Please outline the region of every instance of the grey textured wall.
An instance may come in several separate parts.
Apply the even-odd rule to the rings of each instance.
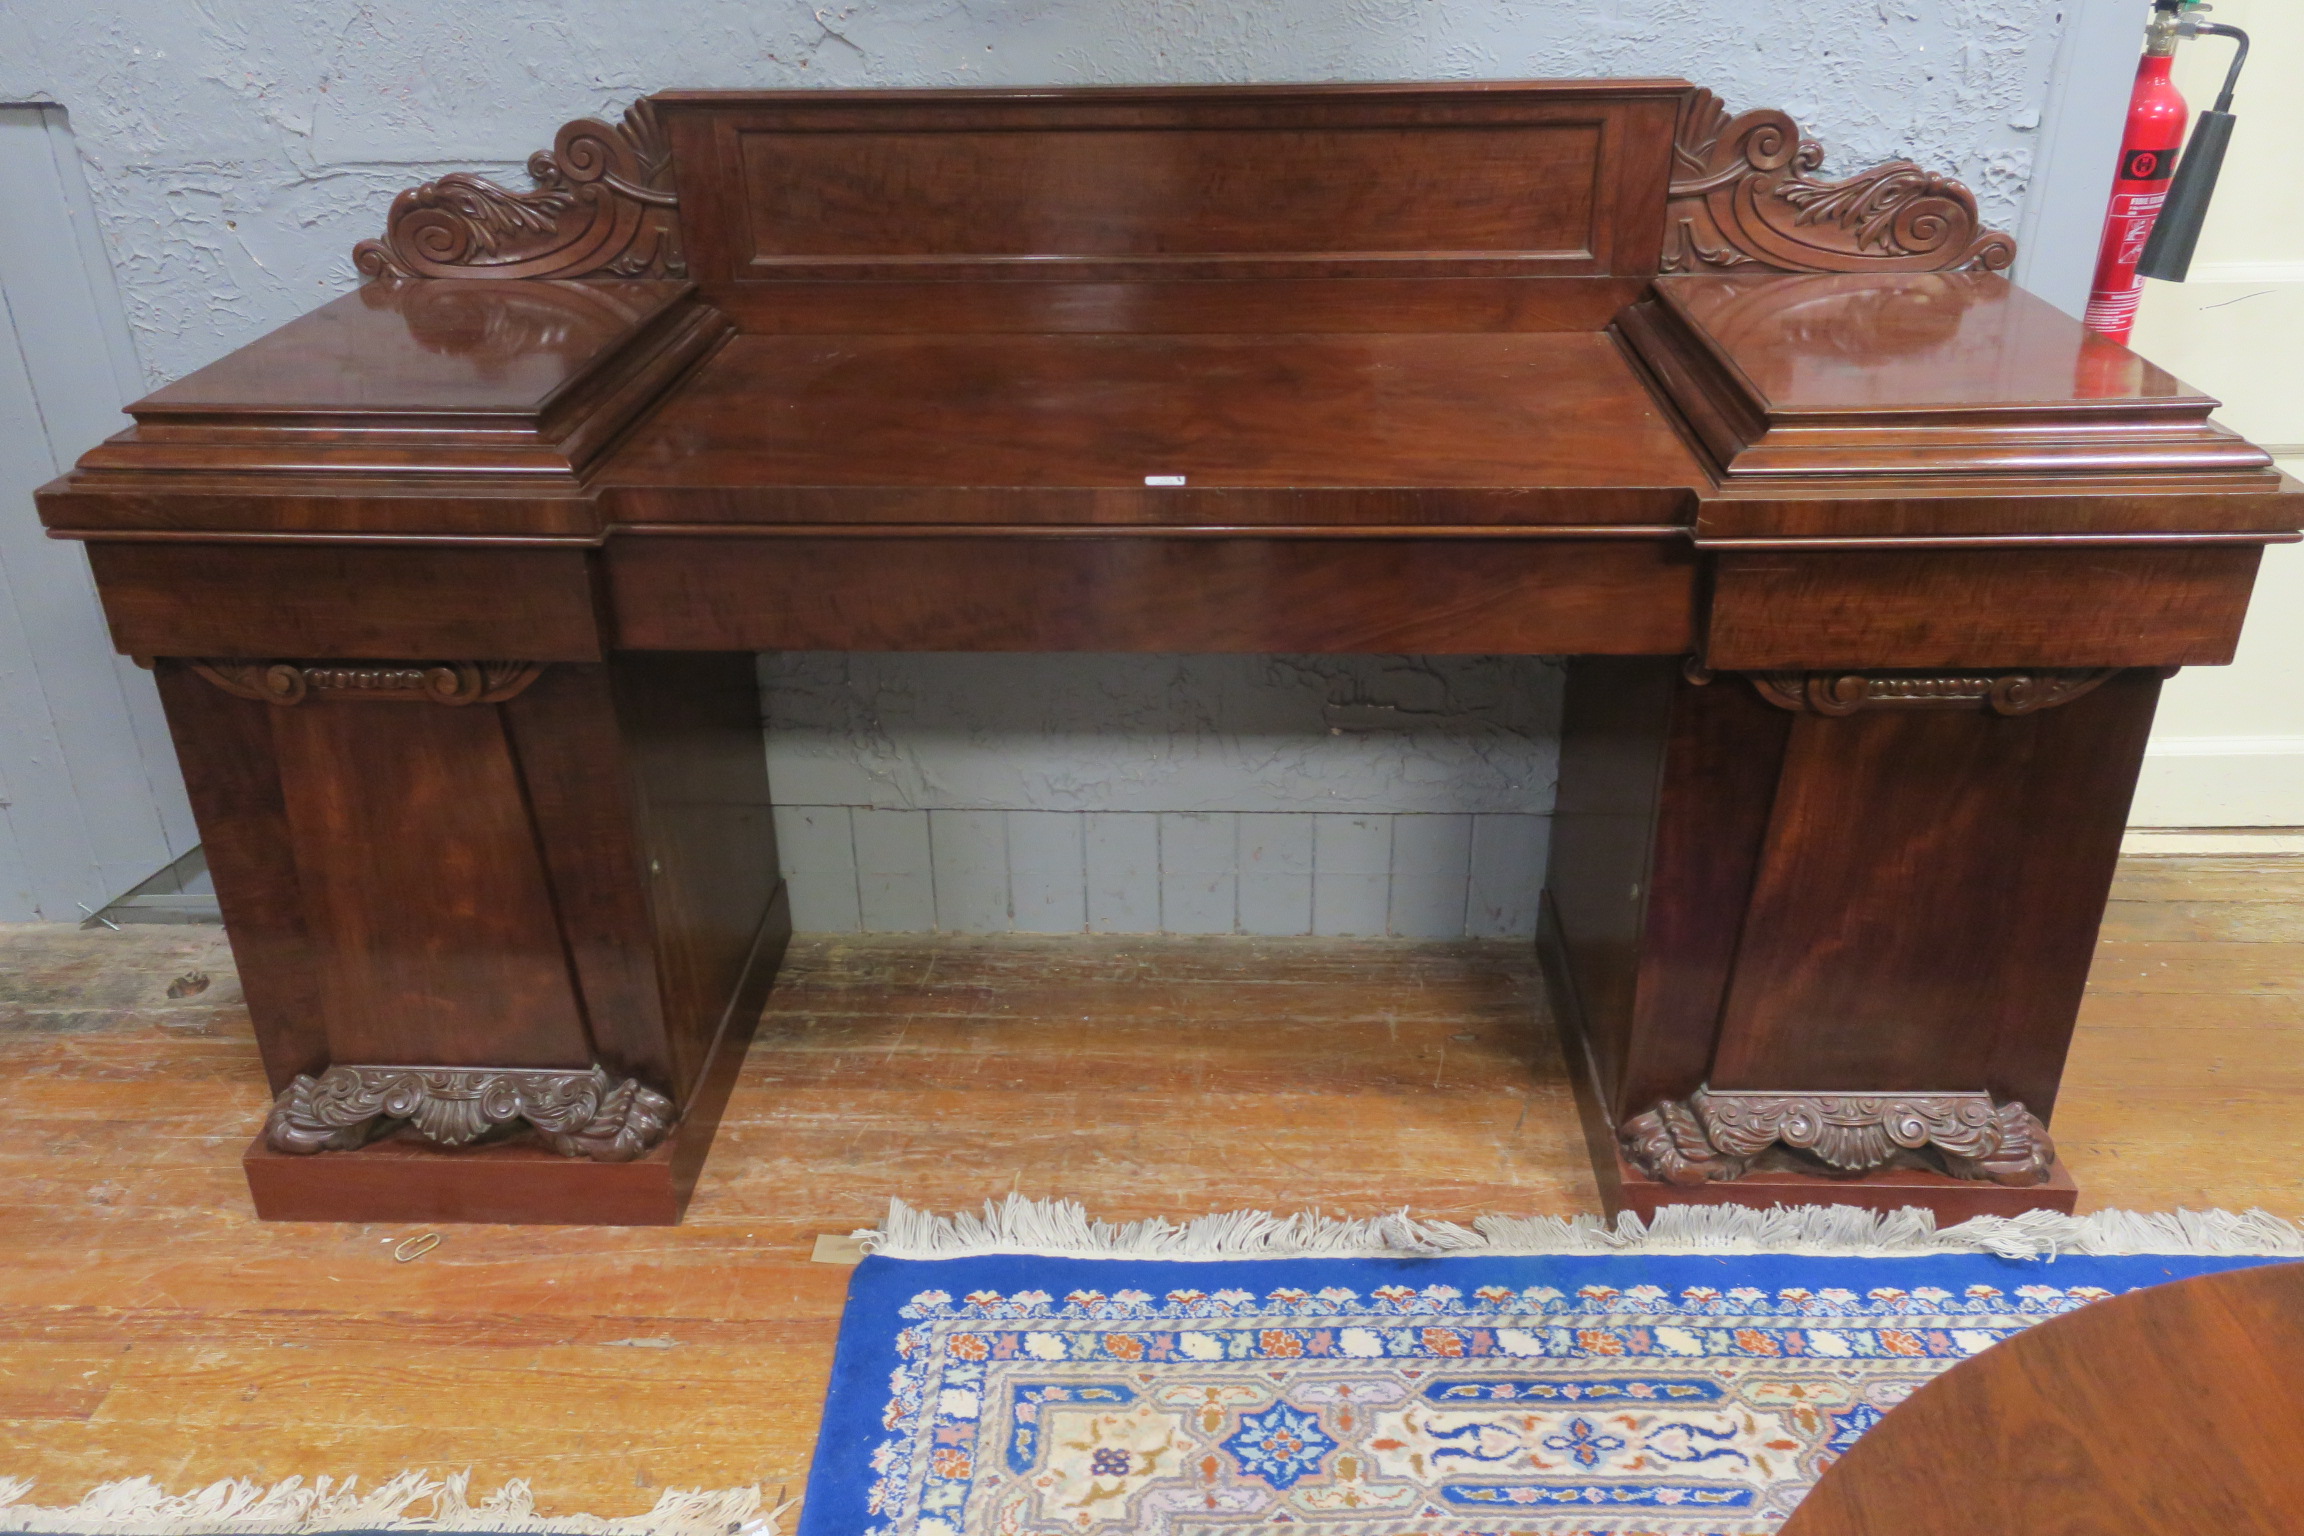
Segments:
[[[51,100],[68,107],[145,364],[155,382],[183,374],[353,283],[349,246],[378,230],[393,192],[446,169],[494,169],[507,178],[570,117],[619,111],[633,96],[664,87],[801,87],[1638,75],[1680,75],[1719,91],[1732,107],[1783,106],[1823,141],[1841,170],[1904,154],[1966,179],[1996,225],[2015,227],[2066,0],[1168,0],[654,0],[0,0],[0,100]]]
[[[519,164],[569,117],[612,113],[652,89],[1679,75],[1716,89],[1732,107],[1783,106],[1821,140],[1841,172],[1903,154],[1962,177],[2001,228],[2018,221],[2067,0],[1019,0],[662,0],[649,6],[593,0],[73,0],[0,0],[0,99],[60,101],[69,109],[145,370],[154,381],[177,377],[352,284],[349,246],[376,231],[396,190],[449,169],[482,169],[523,185]],[[764,672],[787,854],[807,926],[1523,933],[1551,790],[1557,673],[1532,660],[809,657],[774,660]]]

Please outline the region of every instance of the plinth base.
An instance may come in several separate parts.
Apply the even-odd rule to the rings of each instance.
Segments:
[[[267,1220],[408,1224],[471,1223],[602,1225],[673,1225],[679,1222],[713,1132],[684,1123],[646,1156],[628,1163],[600,1163],[561,1156],[529,1140],[453,1151],[396,1136],[352,1152],[327,1152],[307,1156],[279,1153],[258,1137],[244,1154],[243,1164],[258,1217]]]
[[[1855,1176],[1837,1177],[1761,1168],[1736,1179],[1680,1186],[1652,1178],[1625,1160],[1598,1089],[1599,1076],[1591,1055],[1588,1030],[1569,974],[1556,911],[1548,892],[1542,905],[1537,946],[1554,1019],[1558,1022],[1577,1108],[1604,1210],[1611,1220],[1626,1210],[1651,1221],[1659,1207],[1674,1205],[1738,1206],[1763,1210],[1780,1206],[1850,1206],[1878,1212],[1917,1206],[1931,1211],[1941,1226],[1983,1215],[2011,1217],[2036,1208],[2073,1213],[2078,1189],[2060,1159],[2052,1164],[2047,1182],[2016,1188],[1919,1169],[1886,1168]]]
[[[1916,1205],[1931,1210],[1941,1226],[1983,1215],[2012,1217],[2037,1208],[2072,1213],[2077,1197],[2076,1186],[2059,1159],[2044,1184],[2015,1188],[1915,1169],[1882,1169],[1849,1178],[1815,1176],[1792,1171],[1757,1170],[1737,1180],[1683,1186],[1654,1180],[1634,1167],[1611,1147],[1607,1162],[1594,1161],[1605,1210],[1611,1219],[1624,1210],[1651,1221],[1659,1207],[1673,1205],[1729,1205],[1763,1209],[1781,1206],[1851,1206],[1882,1213]]]
[[[392,1224],[478,1223],[623,1226],[676,1225],[682,1217],[755,1031],[790,933],[787,899],[780,888],[727,1011],[692,1099],[679,1124],[643,1158],[614,1164],[555,1154],[530,1135],[498,1144],[451,1151],[404,1133],[353,1151],[294,1155],[273,1150],[260,1132],[243,1155],[243,1165],[259,1219]]]

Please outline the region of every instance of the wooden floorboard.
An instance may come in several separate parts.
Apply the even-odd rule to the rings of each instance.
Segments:
[[[848,1271],[807,1261],[815,1235],[872,1224],[890,1195],[945,1209],[1017,1192],[1077,1198],[1113,1218],[1250,1206],[1445,1215],[1591,1211],[1597,1203],[1533,958],[1521,945],[1241,939],[804,939],[795,943],[684,1226],[670,1230],[458,1228],[413,1264],[390,1257],[406,1228],[258,1224],[249,1217],[237,1154],[262,1117],[265,1090],[223,937],[208,927],[95,932],[0,928],[0,1071],[9,1087],[9,1132],[0,1149],[0,1473],[35,1477],[39,1502],[75,1501],[95,1482],[141,1473],[180,1488],[218,1478],[473,1469],[476,1488],[525,1476],[548,1511],[638,1512],[665,1487],[756,1483],[800,1490]],[[2054,1129],[2088,1205],[2304,1208],[2293,1148],[2304,1135],[2304,860],[2145,858],[2122,866]],[[197,970],[207,989],[170,1000],[168,983]]]

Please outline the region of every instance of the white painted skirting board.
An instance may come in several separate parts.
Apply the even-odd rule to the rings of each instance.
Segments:
[[[2189,270],[2186,281],[2206,284],[2245,283],[2304,283],[2304,261],[2276,260],[2195,263]]]
[[[2224,856],[2255,857],[2304,855],[2304,828],[2270,828],[2239,831],[2187,828],[2131,828],[2123,838],[2122,853],[2129,856]]]
[[[795,926],[803,932],[1144,933],[1508,938],[1532,936],[1548,841],[1549,817],[1530,814],[1389,814],[892,810],[839,806],[778,806],[776,825],[783,869],[791,884]]]
[[[2130,815],[2131,825],[2142,827],[2304,827],[2304,736],[2196,736],[2155,739],[2147,751]]]

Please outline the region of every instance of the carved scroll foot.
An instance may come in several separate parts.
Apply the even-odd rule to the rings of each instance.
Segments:
[[[1852,1175],[1885,1165],[1901,1151],[1932,1150],[1952,1176],[2018,1187],[2048,1180],[2056,1151],[2044,1126],[2018,1101],[1999,1102],[1982,1092],[1920,1095],[1810,1094],[1717,1091],[1702,1087],[1686,1101],[1666,1100],[1619,1127],[1619,1141],[1628,1160],[1653,1179],[1683,1185],[1741,1178],[1761,1155],[1777,1144],[1811,1154],[1832,1169]]]
[[[439,1146],[459,1147],[526,1124],[539,1131],[555,1153],[607,1162],[636,1160],[663,1138],[678,1117],[670,1100],[630,1079],[616,1082],[598,1065],[586,1070],[332,1066],[317,1079],[301,1074],[279,1096],[267,1120],[266,1139],[278,1151],[297,1154],[353,1149],[405,1125]]]

